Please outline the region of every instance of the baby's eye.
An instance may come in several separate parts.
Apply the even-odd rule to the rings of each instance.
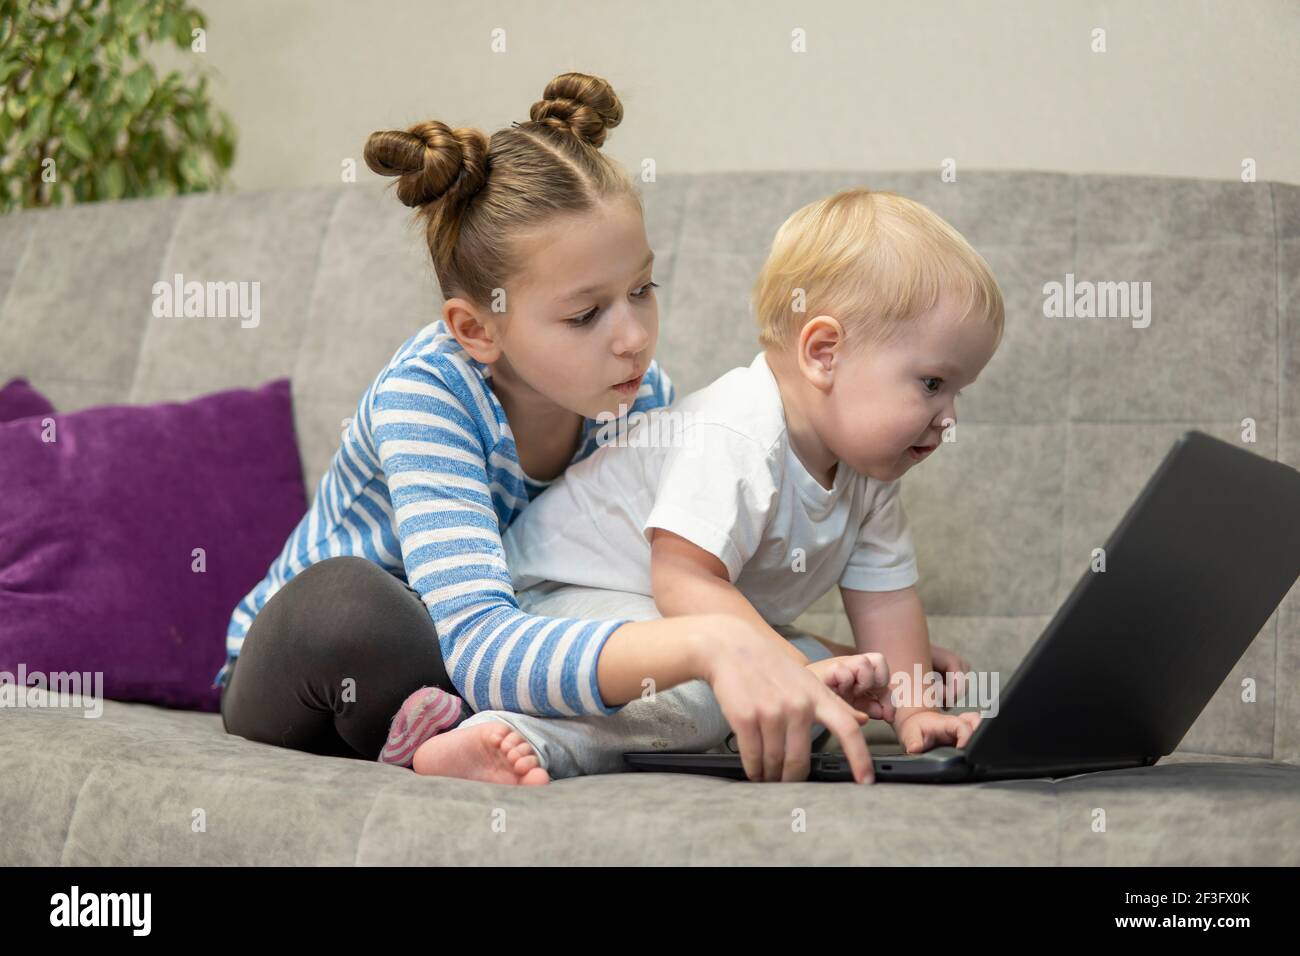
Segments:
[[[921,380],[923,382],[937,382],[942,383],[943,379],[935,377],[928,377]],[[927,392],[933,394],[941,386],[937,386],[933,389],[930,389],[927,385]]]
[[[635,297],[642,298],[649,294],[651,289],[659,287],[659,284],[651,280],[636,291],[632,293]]]

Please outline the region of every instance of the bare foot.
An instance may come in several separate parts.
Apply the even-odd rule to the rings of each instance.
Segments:
[[[512,785],[542,785],[550,782],[550,778],[529,742],[509,725],[501,721],[491,720],[478,724],[454,729],[435,736],[420,745],[413,757],[412,769],[417,773]]]

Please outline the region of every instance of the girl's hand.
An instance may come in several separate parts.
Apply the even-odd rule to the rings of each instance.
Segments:
[[[895,707],[891,700],[888,665],[883,655],[877,652],[833,657],[804,665],[829,688],[853,707],[865,711],[870,717],[891,722],[895,719]]]
[[[855,782],[874,783],[874,772],[868,747],[860,729],[870,716],[850,706],[804,665],[776,645],[771,635],[762,633],[747,622],[730,616],[718,618],[711,634],[701,636],[698,674],[709,683],[722,711],[734,731],[747,778],[754,781],[797,781],[807,779],[810,767],[811,726],[820,722],[836,736],[853,770]]]

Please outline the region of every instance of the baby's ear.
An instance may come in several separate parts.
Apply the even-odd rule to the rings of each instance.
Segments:
[[[816,378],[829,377],[834,370],[836,359],[841,355],[844,342],[843,330],[838,320],[828,315],[819,315],[807,321],[800,333],[796,347],[799,351],[798,359],[806,374],[810,372]]]

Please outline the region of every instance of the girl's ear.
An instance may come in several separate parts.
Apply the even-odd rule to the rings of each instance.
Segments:
[[[502,350],[497,333],[480,319],[478,309],[466,299],[455,297],[446,301],[443,306],[443,316],[445,324],[468,354],[477,361],[487,364],[494,364],[501,356]]]

